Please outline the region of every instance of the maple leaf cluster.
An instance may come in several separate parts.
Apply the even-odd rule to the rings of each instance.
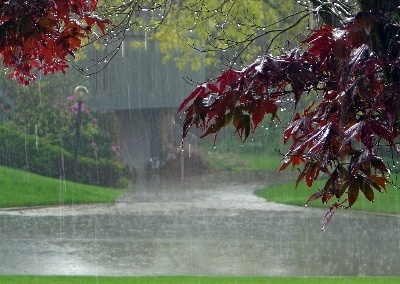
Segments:
[[[372,35],[380,31],[387,36],[389,31],[396,36],[400,31],[399,18],[395,11],[396,17],[388,13],[380,15],[369,13],[360,13],[342,28],[336,28],[326,25],[312,32],[302,44],[303,48],[296,48],[279,56],[265,55],[260,57],[252,64],[240,70],[229,69],[225,71],[214,81],[210,81],[199,86],[182,103],[178,111],[184,111],[183,138],[187,135],[190,127],[194,125],[202,130],[205,136],[213,133],[216,135],[220,129],[232,122],[242,142],[256,129],[266,115],[271,115],[272,119],[279,120],[277,113],[282,101],[292,98],[296,107],[302,98],[318,94],[321,99],[316,99],[310,106],[295,114],[293,119],[284,132],[284,143],[291,141],[291,148],[284,157],[280,171],[289,167],[296,168],[303,165],[295,185],[304,180],[310,188],[321,173],[329,175],[324,188],[311,196],[307,202],[321,198],[325,204],[334,196],[337,200],[332,205],[323,221],[323,226],[328,222],[335,209],[341,206],[351,207],[356,201],[360,192],[370,201],[374,201],[374,191],[385,191],[390,171],[377,150],[384,144],[396,152],[399,135],[400,85],[400,65],[397,41],[389,38],[386,45],[377,47]]]
[[[68,65],[68,55],[73,56],[75,51],[82,45],[82,39],[88,38],[96,25],[104,35],[106,31],[106,26],[111,23],[107,20],[103,19],[94,14],[97,7],[97,0],[37,0],[33,1],[19,0],[8,1],[2,0],[0,4],[0,33],[2,37],[0,44],[0,55],[3,60],[3,66],[12,70],[10,76],[14,78],[20,83],[25,85],[35,79],[34,70],[39,70],[45,74],[57,72],[64,72]]]

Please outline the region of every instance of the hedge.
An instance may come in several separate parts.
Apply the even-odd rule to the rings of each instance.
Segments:
[[[71,179],[73,166],[73,155],[59,146],[52,145],[42,138],[38,139],[34,136],[21,133],[9,126],[0,125],[0,164],[11,167],[25,170],[45,176],[57,178],[62,178]],[[96,159],[85,157],[79,157],[78,162],[78,182],[89,184],[93,184],[110,187],[126,187],[128,177],[126,174],[125,167],[121,164],[108,159]]]

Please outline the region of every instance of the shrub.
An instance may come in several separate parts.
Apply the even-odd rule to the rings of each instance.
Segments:
[[[39,139],[32,135],[26,135],[17,131],[10,126],[0,125],[0,164],[11,167],[22,169],[45,176],[70,179],[72,175],[72,171],[74,163],[73,159],[73,155],[61,147],[52,145],[43,138]],[[117,187],[126,186],[126,173],[122,164],[104,158],[96,160],[92,158],[84,157],[80,157],[78,164],[78,181],[82,183],[93,184],[110,187]]]

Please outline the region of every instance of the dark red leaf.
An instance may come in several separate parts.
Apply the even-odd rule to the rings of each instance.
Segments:
[[[307,172],[310,167],[310,163],[308,163],[310,162],[306,163],[304,167],[302,172],[299,175],[296,180],[296,189],[298,185],[301,180],[306,176]]]
[[[319,164],[321,163],[317,162],[315,162],[311,164],[307,171],[306,176],[306,182],[309,187],[311,187],[315,179],[318,177],[320,169]]]
[[[178,109],[178,112],[180,112],[187,106],[189,102],[198,97],[203,98],[205,97],[205,85],[200,85],[202,86],[199,86],[185,99],[183,101],[180,105]]]
[[[218,79],[219,87],[219,88],[218,92],[221,93],[225,92],[226,88],[226,86],[231,84],[235,83],[239,76],[238,72],[232,69],[228,69],[228,70],[222,73]]]
[[[372,167],[376,169],[374,170],[378,170],[382,172],[381,173],[385,172],[388,173],[389,171],[389,170],[386,165],[383,161],[383,159],[374,155],[370,157],[370,159]]]
[[[371,202],[374,202],[374,193],[370,185],[369,184],[368,180],[361,178],[360,180],[359,178],[360,184],[360,189],[363,193],[366,198]]]
[[[278,106],[275,101],[262,98],[256,100],[253,104],[253,106],[250,110],[252,114],[251,116],[254,127],[253,126],[253,130],[254,132],[258,125],[264,118],[265,114],[272,114],[272,118],[278,117],[276,115],[278,108]]]
[[[284,170],[291,164],[293,167],[293,168],[300,165],[301,163],[305,163],[305,158],[300,155],[293,154],[291,155],[286,157],[283,161],[282,165],[279,170],[279,171],[283,171]]]
[[[333,216],[333,213],[334,215],[336,208],[337,210],[337,206],[331,206],[327,212],[326,213],[321,223],[322,224],[321,229],[321,231],[325,231],[327,225]]]
[[[251,125],[250,116],[248,115],[240,115],[234,117],[233,124],[235,127],[235,132],[237,132],[242,142],[243,144],[249,135],[251,130]],[[243,135],[244,133],[244,137],[243,139]]]
[[[307,139],[305,143],[310,143],[309,154],[313,155],[312,154],[318,151],[328,143],[328,140],[330,136],[331,129],[331,125],[330,123],[322,127],[308,139]]]
[[[216,93],[220,92],[219,91],[219,90],[218,86],[213,83],[210,83],[210,82],[206,84],[206,88],[208,88],[211,92]]]
[[[230,112],[229,114],[224,115],[221,117],[216,119],[214,123],[209,126],[206,131],[201,137],[201,138],[206,136],[210,134],[219,132],[221,129],[222,128],[228,125],[232,120],[233,116]]]
[[[335,194],[336,198],[340,199],[342,196],[344,192],[345,192],[349,185],[349,181],[347,180],[342,183],[335,184]]]
[[[322,223],[321,231],[325,231],[327,225],[333,216],[333,213],[334,215],[336,209],[342,206],[343,203],[347,202],[347,199],[339,203],[337,202],[334,203],[326,213],[321,223]]]
[[[382,121],[373,120],[369,119],[370,120],[367,120],[366,126],[371,132],[377,136],[382,138],[389,142],[392,146],[394,146],[393,135],[393,131],[389,130]]]
[[[368,175],[369,182],[374,188],[380,192],[384,191],[382,190],[386,191],[386,183],[389,181],[385,178],[387,177],[382,176],[370,175],[369,177]]]
[[[322,202],[326,204],[329,200],[331,197],[335,195],[334,186],[337,181],[338,177],[338,172],[339,171],[335,170],[326,182],[322,191],[323,195],[322,196]]]
[[[354,177],[350,179],[349,184],[348,191],[348,195],[349,207],[351,207],[356,201],[358,197],[359,191],[359,182],[357,178]]]
[[[306,201],[304,205],[307,206],[309,202],[313,201],[322,197],[323,196],[323,192],[321,191],[319,191],[315,193],[309,197],[307,201]]]
[[[349,143],[352,138],[354,138],[357,140],[359,140],[360,133],[362,128],[364,124],[363,122],[358,122],[349,127],[344,133],[344,136],[342,144],[342,148]]]

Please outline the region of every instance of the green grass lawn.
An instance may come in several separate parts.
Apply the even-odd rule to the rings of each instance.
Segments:
[[[134,284],[138,283],[143,284],[174,284],[178,283],[197,284],[256,284],[260,283],[273,284],[317,284],[321,283],[328,284],[386,284],[399,283],[400,278],[394,277],[202,277],[180,276],[145,277],[74,277],[52,276],[0,276],[0,283],[9,284],[24,284],[28,283],[39,284],[64,284],[68,283],[91,284],[103,284],[126,283]]]
[[[106,203],[115,201],[124,192],[121,190],[81,184],[45,177],[27,172],[6,167],[0,166],[0,208],[9,207],[42,206],[47,205],[73,204],[94,203]]]
[[[281,161],[282,157],[277,155],[265,155],[254,153],[245,153],[221,152],[217,149],[209,150],[206,155],[207,160],[218,170],[241,171],[255,171],[260,170],[273,171],[277,171],[281,165]]]
[[[255,191],[254,194],[260,197],[264,198],[268,201],[285,204],[303,206],[310,196],[317,191],[318,188],[322,189],[326,180],[316,180],[312,188],[310,188],[303,182],[300,183],[296,189],[295,187],[295,183],[293,182],[265,188]],[[400,191],[389,185],[387,192],[381,193],[377,191],[374,191],[375,197],[375,202],[372,203],[367,200],[360,191],[357,202],[352,206],[352,210],[397,214],[400,214]],[[321,199],[309,202],[308,206],[324,208],[329,208],[328,204],[322,204]],[[335,200],[333,198],[327,203],[330,204]]]

